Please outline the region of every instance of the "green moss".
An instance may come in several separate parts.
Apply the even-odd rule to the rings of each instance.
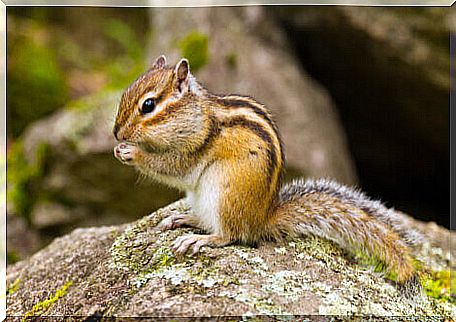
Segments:
[[[132,272],[137,274],[146,271],[156,270],[156,268],[165,267],[173,264],[175,259],[173,254],[169,247],[168,235],[173,232],[167,231],[158,233],[154,232],[152,228],[156,226],[161,219],[163,210],[158,210],[153,214],[142,218],[124,230],[115,240],[110,248],[110,252],[112,259],[111,267],[115,269]],[[182,205],[182,201],[173,205],[178,208],[180,213],[187,213],[191,210]],[[155,245],[153,248],[151,244]]]
[[[6,294],[6,296],[8,296],[15,292],[19,287],[20,282],[20,278],[17,278],[12,284],[7,287]]]
[[[144,63],[145,54],[144,47],[138,39],[133,29],[127,24],[117,19],[107,19],[103,24],[102,32],[109,39],[113,41],[125,55],[119,56],[118,58],[103,66],[103,70],[108,76],[111,81],[107,86],[108,89],[114,90],[119,88],[123,88],[130,84],[131,80],[136,78],[139,74],[143,73],[145,68]]]
[[[73,284],[71,283],[73,282],[69,281],[66,283],[59,289],[55,292],[54,296],[50,297],[47,299],[34,305],[30,311],[26,313],[23,319],[23,321],[25,321],[30,317],[38,316],[43,314],[44,313],[56,302],[67,294],[69,287]]]
[[[235,53],[231,53],[226,56],[226,62],[228,66],[232,69],[236,68],[237,64],[237,57]]]
[[[364,266],[368,266],[373,268],[374,272],[383,273],[384,278],[391,281],[396,282],[398,277],[398,272],[394,270],[393,271],[389,270],[386,264],[377,258],[369,256],[361,251],[353,252],[356,260],[360,265]],[[424,269],[424,266],[422,262],[416,259],[414,259],[412,263],[413,267],[414,267],[419,276]]]
[[[343,258],[343,253],[341,249],[333,243],[325,239],[309,235],[304,238],[296,238],[288,237],[287,239],[293,246],[298,254],[305,254],[328,263],[332,263],[338,258]]]
[[[14,205],[15,213],[24,217],[28,223],[32,222],[30,217],[32,208],[38,196],[36,190],[39,179],[43,174],[45,166],[45,162],[49,152],[49,145],[42,143],[36,148],[35,156],[34,160],[29,162],[26,158],[24,153],[24,149],[22,141],[16,141],[11,148],[7,157],[7,165],[8,169],[7,174],[7,201],[12,203]]]
[[[172,265],[175,261],[174,255],[169,247],[164,246],[157,249],[150,261],[148,265],[149,271],[152,272],[158,270],[158,269],[168,267]]]
[[[7,250],[7,262],[8,264],[12,264],[18,262],[20,260],[20,256],[15,252],[10,250]]]
[[[181,55],[189,60],[191,70],[196,71],[200,69],[206,65],[209,60],[208,45],[208,36],[198,31],[193,31],[187,35],[179,41],[179,46],[181,53]]]
[[[144,52],[143,48],[138,41],[133,29],[129,25],[122,21],[114,18],[109,18],[104,21],[102,30],[104,35],[118,44],[126,53],[129,57],[136,60],[140,60],[142,57]]]
[[[362,251],[355,251],[354,253],[354,257],[357,263],[362,266],[371,267],[373,268],[374,272],[380,273],[384,273],[384,277],[389,280],[394,281],[396,281],[397,277],[397,272],[393,271],[387,271],[387,267],[385,263],[381,261],[377,258],[369,256],[364,252]]]
[[[456,304],[456,300],[454,296],[456,291],[456,277],[448,270],[443,270],[441,271],[432,271],[428,276],[424,278],[422,283],[426,294],[431,297],[440,300],[448,301]]]
[[[110,249],[112,260],[110,267],[132,273],[130,283],[133,288],[129,291],[134,292],[148,283],[150,279],[161,278],[169,280],[169,286],[178,293],[185,293],[190,287],[195,292],[206,293],[208,287],[212,287],[216,284],[226,286],[230,284],[240,284],[238,279],[221,273],[221,268],[214,265],[214,260],[201,252],[197,257],[190,256],[176,257],[170,248],[170,244],[176,235],[177,231],[166,231],[155,234],[152,230],[162,216],[159,210],[154,214],[137,221],[116,238]],[[177,203],[174,210],[184,214],[190,210],[181,203]]]
[[[133,272],[137,274],[143,271],[148,264],[154,265],[169,261],[169,259],[165,257],[170,254],[166,251],[166,247],[163,247],[157,250],[154,254],[154,260],[145,255],[149,246],[148,244],[140,241],[135,243],[136,239],[140,236],[144,234],[148,227],[153,224],[149,217],[144,217],[136,222],[135,224],[129,227],[119,236],[116,239],[110,247],[110,252],[112,259],[112,267],[120,270]]]
[[[32,38],[29,30],[22,30],[22,34],[11,32],[8,33],[8,48],[7,52],[8,60],[8,76],[7,97],[8,107],[7,111],[8,133],[17,137],[30,122],[48,114],[60,107],[64,104],[68,96],[68,91],[63,72],[61,68],[56,62],[56,53],[44,42]],[[38,24],[35,27],[35,33],[45,33],[44,29]]]

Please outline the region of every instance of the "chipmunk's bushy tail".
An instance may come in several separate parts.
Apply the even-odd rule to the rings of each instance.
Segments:
[[[416,275],[409,246],[419,239],[419,234],[408,229],[400,220],[393,210],[387,208],[378,201],[373,201],[360,192],[326,179],[318,180],[297,180],[283,187],[279,196],[279,203],[272,218],[275,236],[289,235],[294,236],[315,235],[335,242],[343,248],[350,251],[360,251],[383,262],[389,271],[397,273],[397,281],[403,283],[415,279]]]

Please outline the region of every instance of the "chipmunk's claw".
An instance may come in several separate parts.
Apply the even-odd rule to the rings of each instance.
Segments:
[[[178,255],[182,255],[187,253],[191,247],[191,255],[197,254],[202,246],[208,244],[207,236],[201,235],[185,235],[179,237],[172,243],[171,247],[173,251]]]
[[[156,226],[156,229],[160,231],[172,230],[180,227],[187,226],[192,226],[191,224],[194,222],[190,219],[193,219],[188,215],[180,214],[176,214],[165,218]]]
[[[215,247],[222,247],[228,245],[230,242],[216,235],[199,235],[193,234],[195,235],[186,235],[178,237],[171,245],[173,252],[178,255],[182,255],[186,253],[191,250],[190,254],[193,255],[197,254],[200,250],[200,248],[204,246]]]

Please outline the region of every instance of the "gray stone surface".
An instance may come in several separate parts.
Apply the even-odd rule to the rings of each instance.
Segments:
[[[21,317],[26,315],[57,316],[115,316],[119,317],[134,316],[164,317],[213,316],[230,315],[234,316],[284,314],[371,314],[379,316],[451,316],[456,314],[456,307],[446,302],[440,302],[419,293],[409,295],[399,292],[397,287],[367,267],[359,264],[331,243],[311,237],[301,239],[287,240],[284,244],[267,243],[256,248],[235,245],[217,249],[204,248],[197,257],[175,257],[168,246],[178,236],[194,232],[190,228],[158,233],[154,228],[164,216],[191,211],[180,201],[132,223],[119,226],[77,229],[70,234],[57,239],[47,247],[26,260],[9,267],[7,271],[7,284],[10,291],[7,297],[7,312],[9,316]],[[440,241],[425,242],[441,252],[427,253],[427,261],[444,262],[449,252],[438,245],[450,234],[445,229],[433,227],[432,231],[439,230]],[[421,229],[426,236],[426,225]],[[409,218],[411,225],[418,225]]]

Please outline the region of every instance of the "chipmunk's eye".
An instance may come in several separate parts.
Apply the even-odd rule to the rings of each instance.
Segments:
[[[144,101],[142,106],[141,108],[141,112],[142,114],[146,114],[152,112],[155,108],[155,103],[154,99],[150,98],[149,98]]]

